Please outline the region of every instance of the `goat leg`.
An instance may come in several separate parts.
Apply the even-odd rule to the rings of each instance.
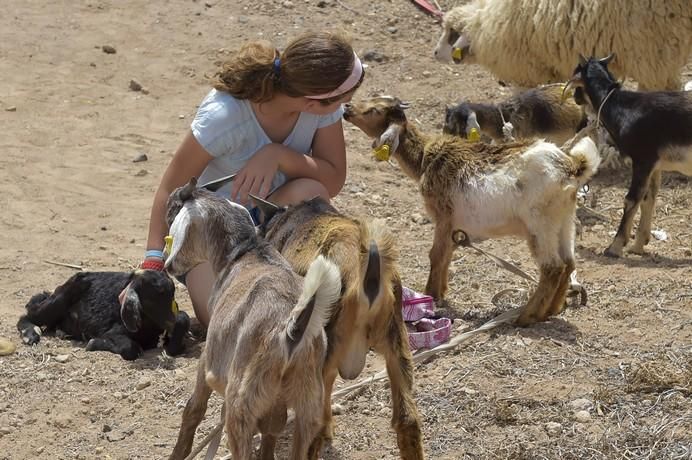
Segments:
[[[519,317],[515,323],[520,326],[527,326],[539,321],[547,319],[550,308],[550,303],[555,295],[558,281],[564,270],[564,266],[554,266],[544,265],[540,267],[540,276],[538,285],[526,304],[523,308]]]
[[[184,344],[183,342],[186,335],[190,328],[190,319],[187,313],[183,311],[179,311],[173,329],[171,333],[167,335],[164,347],[166,353],[172,356],[178,355],[182,353],[184,349]]]
[[[285,427],[287,420],[287,408],[284,403],[274,408],[266,415],[258,420],[258,428],[261,434],[261,442],[259,456],[259,460],[274,460],[274,454],[277,437]]]
[[[177,441],[169,460],[184,460],[191,451],[194,439],[195,432],[206,412],[208,400],[211,395],[212,390],[208,385],[205,378],[206,370],[205,366],[206,360],[204,351],[203,351],[198,362],[197,376],[193,392],[187,403],[183,412],[181,425]]]
[[[659,170],[652,173],[649,183],[648,190],[640,206],[641,210],[640,221],[637,230],[635,242],[628,251],[637,254],[644,254],[644,246],[649,243],[651,236],[652,221],[655,213],[655,202],[659,190],[661,179],[661,171]]]
[[[119,355],[126,360],[133,360],[140,356],[143,351],[141,346],[129,336],[123,324],[119,323],[114,325],[104,334],[99,337],[95,337],[89,340],[85,348],[88,351],[108,351]]]
[[[413,366],[407,332],[400,312],[401,298],[402,300],[400,284],[395,290],[395,295],[393,309],[395,313],[390,319],[388,332],[385,339],[379,344],[380,352],[385,356],[387,372],[389,376],[393,408],[392,425],[397,434],[397,441],[401,458],[405,460],[420,460],[424,459],[422,444],[422,436],[420,426],[420,420],[413,394]]]
[[[653,167],[649,165],[641,165],[637,163],[633,163],[632,168],[632,180],[627,194],[625,198],[623,215],[613,242],[606,250],[604,254],[610,257],[618,257],[622,256],[623,249],[629,240],[632,229],[634,217],[645,194],[648,188],[649,180]]]
[[[451,217],[447,216],[444,221],[440,221],[436,222],[433,245],[429,253],[430,267],[429,277],[425,289],[425,293],[430,295],[436,300],[440,300],[444,299],[448,286],[448,272],[453,253]]]

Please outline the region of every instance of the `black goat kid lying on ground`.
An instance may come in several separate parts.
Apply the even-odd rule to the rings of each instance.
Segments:
[[[174,297],[175,286],[166,273],[150,270],[136,270],[132,272],[83,272],[75,274],[65,283],[57,287],[53,293],[45,292],[34,295],[26,306],[27,314],[20,317],[17,327],[25,344],[33,345],[39,342],[43,327],[48,330],[60,330],[72,338],[88,340],[86,351],[109,351],[120,355],[127,360],[136,359],[144,350],[157,347],[160,335],[165,331],[164,348],[169,355],[179,355],[183,350],[183,339],[189,329],[190,321],[186,313],[178,310]],[[117,295],[131,282],[122,308]]]
[[[580,62],[565,89],[576,84],[584,89],[574,95],[577,101],[586,103],[606,129],[621,153],[632,159],[632,178],[625,200],[623,215],[615,237],[605,254],[612,257],[620,257],[629,239],[635,215],[641,203],[641,217],[634,244],[629,252],[642,254],[650,238],[656,196],[660,185],[662,171],[677,171],[683,174],[692,175],[692,92],[678,91],[639,92],[623,90],[606,66],[614,58],[614,54],[602,59],[580,57]]]

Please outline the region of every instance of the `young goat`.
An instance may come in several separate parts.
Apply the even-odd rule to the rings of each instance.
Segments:
[[[310,261],[319,255],[326,257],[338,266],[342,275],[342,294],[332,317],[326,328],[329,346],[323,372],[325,384],[325,399],[322,432],[313,445],[309,458],[317,460],[323,439],[332,439],[333,425],[331,407],[331,394],[337,371],[343,378],[355,379],[363,369],[369,348],[384,356],[391,386],[393,410],[392,425],[396,431],[401,458],[408,460],[422,459],[423,455],[419,417],[412,393],[413,369],[406,330],[401,311],[401,284],[395,261],[396,257],[393,239],[381,223],[363,221],[346,217],[320,197],[295,206],[280,208],[266,202],[257,200],[265,216],[263,228],[267,241],[272,243],[292,265],[296,272],[303,275],[308,269]]]
[[[481,133],[486,134],[497,141],[504,141],[506,137],[503,127],[505,122],[512,123],[514,138],[523,138],[544,137],[549,141],[561,145],[587,124],[584,110],[571,99],[562,101],[562,85],[549,85],[524,91],[498,104],[464,102],[446,109],[443,132],[468,138],[472,128],[477,128]]]
[[[612,257],[620,257],[629,240],[635,215],[641,203],[641,217],[634,244],[629,251],[641,255],[650,239],[656,197],[660,184],[662,171],[675,171],[692,176],[692,93],[683,91],[677,92],[637,92],[623,90],[606,67],[614,55],[601,59],[581,57],[570,83],[583,87],[583,97],[606,129],[622,154],[628,156],[632,162],[632,176],[628,192],[625,198],[623,215],[615,237],[605,254]]]
[[[127,360],[135,360],[145,349],[156,348],[161,333],[166,332],[164,348],[169,355],[180,354],[183,350],[183,339],[189,329],[190,321],[186,313],[178,310],[174,297],[174,283],[165,273],[149,270],[138,270],[131,272],[82,272],[74,275],[52,293],[45,292],[34,295],[26,306],[27,314],[20,317],[17,327],[25,344],[33,345],[39,342],[42,326],[50,330],[57,329],[72,337],[87,340],[86,351],[109,351],[120,355]],[[121,308],[118,295],[130,282],[132,284]]]
[[[469,141],[449,135],[426,136],[407,120],[403,110],[409,106],[396,98],[385,96],[347,105],[344,118],[375,139],[374,147],[381,149],[386,145],[405,173],[419,183],[425,206],[435,225],[433,246],[429,254],[431,267],[425,291],[437,299],[442,299],[447,292],[448,270],[458,229],[471,240],[510,236],[517,236],[526,240],[540,271],[539,284],[518,319],[518,324],[527,325],[559,313],[562,309],[575,265],[573,244],[577,189],[595,173],[599,160],[595,145],[589,137],[582,138],[567,155],[553,144],[534,140],[495,145]]]
[[[310,445],[320,429],[323,397],[322,368],[327,347],[324,326],[330,319],[332,304],[338,299],[341,285],[338,267],[321,256],[311,262],[304,279],[295,273],[277,250],[257,236],[249,212],[243,207],[221,198],[206,190],[197,189],[194,178],[186,186],[176,189],[168,199],[167,217],[173,242],[165,267],[173,275],[182,275],[203,261],[209,260],[217,277],[209,301],[210,319],[205,348],[199,362],[195,388],[184,410],[178,439],[170,459],[183,459],[190,453],[195,431],[205,413],[208,400],[213,390],[224,396],[225,405],[225,425],[229,447],[234,459],[247,460],[253,456],[252,439],[257,430],[262,433],[260,458],[273,460],[276,438],[286,423],[288,408],[294,408],[296,415],[291,460],[305,460]]]

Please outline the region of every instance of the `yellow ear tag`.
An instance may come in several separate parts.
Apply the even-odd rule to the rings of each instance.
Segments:
[[[461,48],[453,48],[452,55],[453,59],[457,60],[461,60],[463,56],[463,53]]]
[[[388,161],[390,157],[390,146],[387,144],[383,144],[383,145],[373,151],[375,158],[379,161]]]
[[[561,87],[562,91],[561,96],[561,103],[565,102],[568,99],[574,96],[574,88],[570,88],[568,89],[570,90],[566,91],[565,90],[567,86],[566,84],[562,84]]]
[[[173,237],[170,235],[168,235],[164,237],[165,245],[164,251],[166,255],[170,255],[172,248],[173,241]]]
[[[476,142],[480,140],[480,134],[477,128],[471,128],[471,130],[468,134],[466,139],[472,142]]]
[[[175,300],[173,300],[171,305],[171,309],[174,315],[177,315],[179,311],[177,303]]]

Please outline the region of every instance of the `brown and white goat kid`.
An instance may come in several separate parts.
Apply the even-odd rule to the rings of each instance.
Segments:
[[[597,148],[590,138],[584,137],[566,154],[553,144],[538,139],[496,145],[468,141],[458,137],[446,135],[426,136],[407,120],[404,111],[409,105],[394,97],[382,96],[347,105],[344,118],[375,139],[374,148],[381,148],[386,144],[404,172],[419,184],[425,207],[435,224],[433,247],[429,253],[431,268],[425,291],[437,299],[444,299],[448,285],[448,269],[453,253],[454,234],[461,229],[471,241],[514,235],[526,240],[540,271],[539,283],[517,321],[520,326],[542,321],[561,312],[574,268],[574,225],[577,189],[595,173],[599,160]]]
[[[288,407],[294,409],[296,415],[291,460],[305,460],[310,444],[320,430],[323,399],[322,367],[327,348],[324,326],[329,321],[333,304],[338,299],[341,286],[339,269],[324,257],[317,257],[309,264],[304,281],[274,248],[257,236],[249,212],[243,207],[196,187],[195,179],[173,192],[168,201],[167,217],[173,242],[171,252],[166,261],[166,269],[174,276],[182,275],[203,261],[209,260],[217,277],[209,301],[210,317],[205,348],[200,358],[195,388],[184,409],[180,431],[171,459],[182,459],[190,453],[195,431],[204,415],[211,392],[216,391],[225,398],[225,427],[233,459],[246,460],[253,456],[252,437],[258,431],[262,433],[260,458],[273,460],[276,438],[286,423]]]
[[[396,264],[396,251],[392,235],[386,230],[382,222],[353,219],[342,214],[320,197],[286,208],[280,208],[256,199],[265,216],[264,232],[266,240],[275,246],[299,274],[307,273],[311,260],[321,255],[338,265],[342,278],[342,294],[326,329],[328,340],[328,350],[323,373],[325,384],[324,424],[322,433],[311,449],[310,460],[316,460],[320,452],[322,441],[333,437],[333,425],[331,407],[331,392],[338,372],[345,379],[355,379],[363,371],[368,350],[372,349],[384,357],[390,382],[393,408],[392,425],[396,432],[401,458],[407,460],[418,460],[423,458],[420,422],[413,394],[413,367],[407,334],[401,311],[402,287]]]

